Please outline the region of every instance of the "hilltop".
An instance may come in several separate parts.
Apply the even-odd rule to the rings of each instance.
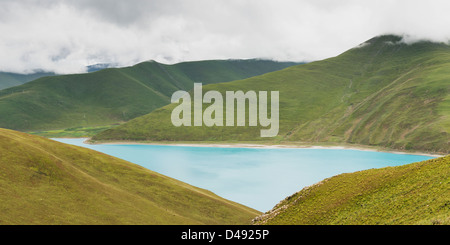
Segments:
[[[322,224],[333,225],[413,225],[450,224],[450,199],[448,187],[450,183],[450,156],[396,167],[368,170],[340,175],[326,179],[312,186],[305,188],[282,201],[270,211],[254,219],[254,224],[261,224],[276,225],[285,224],[294,225],[299,224],[306,225],[311,224],[318,225]]]
[[[0,209],[0,224],[40,225],[55,224],[87,224],[92,225],[107,224],[248,224],[260,212],[222,198],[210,192],[162,175],[126,161],[84,148],[64,144],[41,137],[10,130],[0,129]]]
[[[422,41],[411,44],[404,43],[400,36],[386,35],[373,38],[335,57],[289,68],[246,79],[226,83],[203,86],[203,91],[216,90],[224,95],[226,91],[280,91],[280,128],[278,136],[270,139],[260,137],[260,127],[205,127],[174,127],[171,122],[171,112],[176,105],[172,104],[156,110],[149,114],[132,120],[120,126],[102,132],[93,137],[92,141],[188,141],[237,142],[241,141],[258,142],[325,144],[356,144],[410,151],[431,152],[449,154],[450,110],[449,82],[450,78],[450,46],[446,44]]]
[[[299,63],[251,59],[253,60],[220,60],[185,62],[172,65],[166,65],[154,61],[144,62],[131,67],[103,69],[95,72],[81,74],[61,75],[41,78],[16,87],[0,90],[0,127],[23,131],[30,131],[62,129],[84,126],[103,126],[127,121],[131,119],[148,113],[170,103],[171,94],[178,90],[190,90],[195,82],[201,82],[205,84],[225,82],[246,78],[285,68]]]

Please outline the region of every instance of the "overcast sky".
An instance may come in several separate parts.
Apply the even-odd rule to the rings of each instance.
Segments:
[[[285,61],[311,61],[335,56],[375,36],[388,33],[407,34],[412,37],[448,42],[450,35],[450,0],[419,1],[415,0],[271,0],[131,0],[123,1],[101,0],[0,0],[0,71],[7,71],[24,73],[39,69],[61,73],[84,72],[85,66],[100,63],[116,63],[121,66],[132,65],[145,60],[154,60],[165,63],[209,59],[264,58]]]

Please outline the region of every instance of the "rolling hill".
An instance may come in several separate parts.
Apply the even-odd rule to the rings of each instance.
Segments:
[[[0,127],[5,128],[26,131],[61,129],[84,126],[94,126],[107,125],[125,121],[148,113],[170,103],[170,97],[174,91],[191,89],[194,82],[212,83],[223,82],[250,77],[285,68],[298,63],[286,62],[280,62],[252,59],[254,60],[221,60],[190,62],[181,63],[173,65],[166,65],[151,61],[141,63],[131,67],[103,69],[92,73],[65,75],[40,78],[26,84],[6,89],[0,91]]]
[[[52,72],[46,72],[40,71],[42,72],[37,72],[29,74],[23,74],[7,72],[0,72],[0,90],[5,89],[11,87],[18,86],[37,79],[43,77],[49,76],[53,76],[58,75]],[[88,73],[89,72],[93,72],[108,68],[113,66],[113,64],[94,64],[96,65],[91,65],[86,67]]]
[[[11,130],[0,129],[0,224],[39,225],[74,224],[87,224],[91,225],[108,224],[250,224],[252,218],[261,213],[244,206],[224,199],[206,190],[194,187],[174,179],[167,177],[131,163],[92,150],[60,143],[45,138]]]
[[[322,224],[333,225],[413,225],[450,224],[450,156],[401,166],[367,170],[353,173],[343,174],[326,179],[312,186],[305,188],[282,201],[270,211],[254,219],[254,224],[263,224],[276,225],[285,224],[294,225],[299,224],[306,225],[311,224],[318,225]]]
[[[11,87],[18,86],[34,80],[42,77],[55,75],[54,73],[40,72],[29,74],[21,74],[5,72],[0,72],[0,90],[5,89]]]
[[[174,127],[171,122],[171,113],[177,104],[168,105],[141,117],[136,118],[118,127],[101,132],[92,138],[93,141],[225,141],[233,142],[250,141],[285,143],[293,142],[312,144],[357,144],[394,149],[444,153],[449,153],[450,111],[450,46],[446,44],[422,41],[411,44],[402,43],[402,36],[387,35],[374,38],[333,58],[297,66],[251,78],[220,84],[213,84],[203,87],[203,92],[210,90],[217,90],[225,97],[225,91],[279,91],[280,102],[280,128],[278,136],[273,138],[260,138],[261,127],[237,127],[198,126],[194,127]]]

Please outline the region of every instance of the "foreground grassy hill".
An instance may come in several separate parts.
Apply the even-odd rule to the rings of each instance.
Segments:
[[[248,224],[259,212],[236,203],[224,199],[206,190],[197,188],[143,168],[135,164],[84,148],[63,144],[44,138],[10,130],[0,129],[0,224],[167,224]]]
[[[50,73],[41,72],[29,74],[21,74],[5,72],[0,72],[0,90],[11,87],[18,86],[36,79],[46,76],[52,76],[56,74]]]
[[[203,92],[210,90],[220,91],[225,99],[225,91],[280,91],[280,128],[278,136],[270,139],[260,137],[261,127],[174,127],[171,122],[171,113],[176,104],[171,104],[120,126],[103,132],[92,138],[97,141],[118,141],[122,140],[143,141],[267,141],[279,143],[285,142],[330,143],[343,143],[369,145],[397,149],[448,153],[450,149],[449,141],[450,125],[450,46],[442,43],[422,42],[407,44],[401,41],[402,37],[387,35],[374,38],[336,57],[299,66],[295,66],[282,70],[247,79],[221,84],[214,84],[203,87]]]
[[[290,62],[277,62],[265,60],[215,60],[211,61],[187,62],[173,65],[165,65],[153,61],[141,63],[131,67],[105,69],[91,73],[57,76],[41,78],[23,85],[0,91],[0,127],[24,131],[33,131],[70,128],[84,126],[92,126],[107,125],[125,121],[148,113],[159,107],[169,104],[172,93],[178,90],[191,90],[194,82],[211,83],[224,82],[246,78],[285,68],[297,64]]]
[[[369,170],[335,176],[312,186],[306,188],[282,201],[270,211],[254,220],[254,224],[325,224],[329,225],[342,224],[362,224],[375,225],[386,224],[390,225],[411,224],[450,224],[450,156],[396,167]]]

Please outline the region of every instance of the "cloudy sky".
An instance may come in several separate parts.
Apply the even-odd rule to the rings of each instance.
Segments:
[[[428,39],[447,42],[450,37],[450,0],[417,1],[413,0],[268,0],[130,0],[124,1],[102,0],[0,0],[0,71],[26,73],[38,69],[63,73],[84,72],[85,66],[100,63],[115,63],[121,66],[131,65],[146,60],[154,60],[165,63],[209,59],[263,58],[286,61],[311,61],[335,56],[377,35],[389,33],[406,34],[413,38]]]

